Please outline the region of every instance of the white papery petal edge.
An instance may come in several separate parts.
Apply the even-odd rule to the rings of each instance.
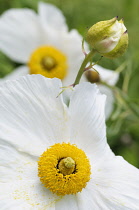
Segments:
[[[15,148],[14,145],[10,144],[3,140],[0,140],[0,157],[1,155],[0,162],[0,205],[1,209],[7,209],[11,210],[12,209],[16,206],[15,210],[16,209],[36,209],[40,208],[42,209],[46,207],[47,206],[52,206],[54,207],[56,199],[60,199],[55,195],[54,195],[47,189],[42,185],[37,174],[38,174],[38,157],[33,156],[26,153],[23,153]]]
[[[67,210],[72,210],[70,209],[75,210],[80,210],[78,206],[78,202],[76,198],[76,195],[67,195],[63,197],[61,198],[63,199],[61,199],[57,202],[55,206],[55,210],[62,210],[60,209]]]
[[[44,44],[44,38],[43,36],[44,32],[39,19],[37,15],[33,10],[27,9],[10,9],[1,15],[0,22],[0,47],[1,51],[2,51],[12,59],[17,62],[22,63],[26,63],[29,59],[32,52],[38,47]]]
[[[56,30],[55,32],[58,31],[64,31],[64,32],[68,30],[68,28],[66,24],[65,18],[60,9],[59,9],[55,6],[51,4],[47,3],[39,2],[38,7],[38,11],[40,18],[40,19],[42,23],[46,29],[48,28]]]
[[[1,194],[0,199],[0,203],[1,209],[6,209],[10,210],[21,209],[21,210],[26,209],[34,210],[43,209],[49,208],[47,209],[55,210],[55,206],[56,202],[58,202],[60,198],[53,194],[47,189],[43,187],[41,183],[37,180],[35,181],[30,179],[22,181],[16,181],[5,184],[0,184],[0,192]]]
[[[48,146],[52,145],[57,142],[69,141],[69,137],[68,130],[69,129],[68,122],[68,114],[61,95],[57,97],[61,89],[62,85],[58,79],[49,79],[44,77],[40,75],[28,75],[26,76],[14,81],[7,81],[4,85],[0,87],[0,99],[1,97],[0,106],[0,116],[1,114],[0,123],[0,135],[2,139],[15,145],[16,148],[21,151],[27,152],[34,155],[40,155]],[[34,147],[31,147],[33,143]]]
[[[114,103],[115,99],[113,93],[111,89],[103,85],[98,85],[99,89],[101,93],[106,95],[107,96],[106,99],[105,112],[105,116],[106,120],[109,119],[109,118],[112,113],[114,107]]]
[[[121,157],[115,156],[112,157],[114,158],[109,158],[109,155],[106,159],[105,156],[102,163],[96,167],[97,168],[92,169],[92,178],[90,182],[87,186],[82,192],[82,193],[77,195],[80,202],[79,203],[79,208],[80,210],[84,210],[87,205],[89,210],[93,209],[98,210],[138,210],[139,204],[138,193],[139,195],[139,170],[133,166],[131,165]]]

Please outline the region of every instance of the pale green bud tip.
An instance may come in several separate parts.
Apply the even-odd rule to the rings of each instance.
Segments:
[[[122,18],[119,22],[118,19],[117,21],[118,17],[113,18],[113,19],[105,21],[101,21],[92,26],[88,31],[87,34],[86,38],[88,42],[92,47],[94,49],[102,55],[106,57],[113,58],[119,57],[120,56],[126,51],[128,44],[128,36],[126,27],[124,25],[123,20]]]

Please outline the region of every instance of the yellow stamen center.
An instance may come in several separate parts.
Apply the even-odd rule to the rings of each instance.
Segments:
[[[42,75],[47,77],[52,78],[56,77],[60,79],[64,79],[67,73],[67,68],[68,66],[67,61],[67,57],[61,52],[55,48],[50,46],[44,46],[37,48],[32,54],[28,63],[29,68],[30,70],[30,74],[42,74]]]
[[[56,61],[53,57],[49,56],[47,56],[42,59],[42,63],[43,67],[49,71],[49,70],[53,69],[56,65]]]
[[[75,161],[70,157],[66,157],[68,158],[64,158],[59,162],[58,166],[60,173],[62,173],[64,175],[68,175],[73,173],[75,169]]]
[[[93,70],[94,71],[91,70],[89,70],[85,72],[86,78],[87,78],[89,82],[94,83],[96,83],[100,81],[100,77],[98,73],[97,72]]]
[[[82,191],[82,189],[86,187],[87,182],[90,180],[91,170],[90,164],[88,159],[85,153],[75,145],[73,145],[69,143],[61,143],[63,144],[57,143],[59,144],[55,144],[48,149],[41,155],[39,160],[38,163],[38,177],[39,175],[41,181],[44,185],[45,187],[50,189],[52,192],[57,194],[58,195],[75,194]]]

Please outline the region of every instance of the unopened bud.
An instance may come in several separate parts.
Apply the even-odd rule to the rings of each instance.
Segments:
[[[128,35],[126,27],[124,25],[123,20],[118,21],[117,18],[119,17],[115,17],[115,18],[105,21],[101,21],[92,26],[88,31],[87,34],[86,38],[88,42],[91,46],[94,49],[99,53],[104,56],[110,58],[115,58],[120,56],[126,51],[128,44]]]
[[[92,83],[97,83],[101,80],[100,79],[99,73],[94,70],[89,70],[85,72],[85,75],[88,81]]]

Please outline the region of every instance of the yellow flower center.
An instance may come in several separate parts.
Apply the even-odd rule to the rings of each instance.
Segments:
[[[29,68],[30,70],[30,74],[40,74],[49,78],[53,78],[56,77],[60,79],[64,79],[67,73],[67,67],[68,67],[67,63],[67,59],[65,55],[61,52],[55,48],[50,46],[44,46],[37,48],[32,54],[28,63]]]
[[[89,82],[94,83],[98,83],[100,81],[100,77],[98,72],[90,70],[89,70],[85,72],[86,78],[87,78]]]
[[[83,188],[85,188],[87,183],[90,179],[91,171],[91,167],[88,159],[85,153],[75,145],[73,145],[69,143],[57,143],[52,146],[43,153],[40,157],[38,163],[38,177],[39,175],[41,181],[44,185],[47,188],[54,193],[58,195],[75,194],[82,191]]]

